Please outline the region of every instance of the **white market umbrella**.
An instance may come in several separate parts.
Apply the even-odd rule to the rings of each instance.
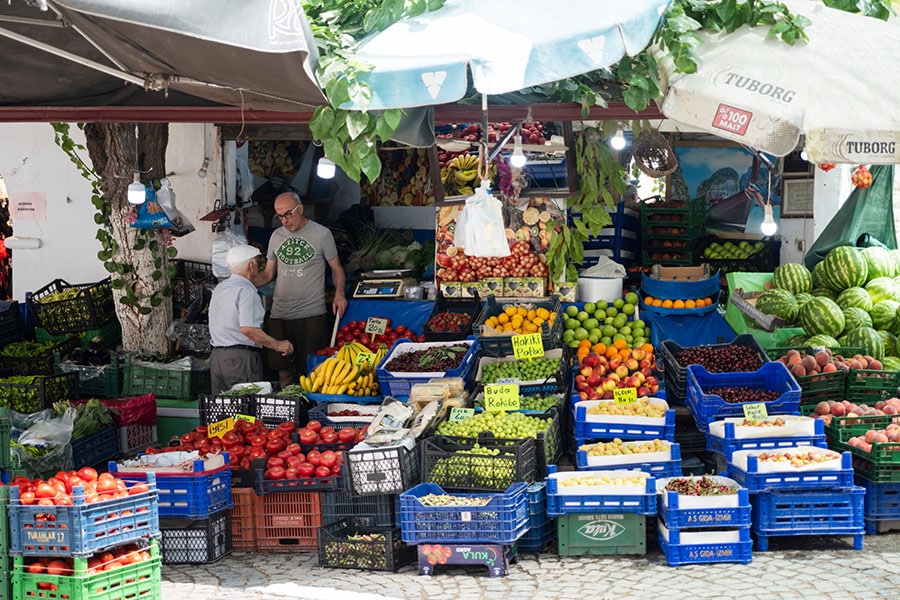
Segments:
[[[663,78],[668,78],[668,89],[660,110],[671,120],[781,157],[796,149],[803,135],[809,160],[816,163],[888,164],[900,162],[900,121],[896,108],[900,103],[900,27],[877,19],[830,8],[811,0],[783,0],[792,13],[806,16],[813,23],[804,29],[810,40],[790,46],[776,37],[767,37],[768,26],[744,27],[730,34],[701,34],[703,44],[696,50],[701,62],[695,74],[675,73],[671,59],[661,60]]]
[[[648,45],[671,0],[455,0],[449,0],[438,10],[402,20],[363,41],[356,55],[356,59],[375,68],[358,76],[372,87],[372,98],[368,106],[348,105],[344,108],[386,109],[425,106],[457,101],[466,94],[470,68],[475,89],[483,94],[497,95],[568,78],[615,64],[625,55],[635,55]]]

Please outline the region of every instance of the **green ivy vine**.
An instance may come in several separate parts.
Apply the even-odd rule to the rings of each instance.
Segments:
[[[79,152],[86,152],[84,145],[75,142],[70,133],[70,125],[66,123],[52,123],[56,143],[68,156],[79,172],[91,185],[91,203],[97,211],[94,215],[94,221],[99,227],[95,238],[102,244],[97,256],[111,275],[111,288],[122,290],[121,304],[134,307],[137,312],[143,315],[150,314],[153,309],[161,305],[165,298],[172,295],[172,287],[168,284],[150,294],[137,294],[133,285],[129,281],[129,275],[135,270],[131,264],[116,260],[121,248],[115,238],[110,218],[110,200],[101,192],[102,180],[79,156]],[[166,266],[166,258],[171,259],[177,257],[177,249],[171,246],[167,247],[157,239],[156,230],[135,228],[134,232],[136,236],[132,246],[134,251],[149,251],[153,258],[154,270],[150,275],[154,281],[158,281],[163,277],[165,268],[169,279],[175,275],[175,266]],[[158,179],[152,183],[159,189]],[[78,127],[83,129],[83,124],[77,124]]]

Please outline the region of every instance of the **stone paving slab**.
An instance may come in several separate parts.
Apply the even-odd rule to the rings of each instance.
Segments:
[[[489,578],[485,567],[439,566],[435,576],[419,576],[413,564],[393,573],[318,568],[315,553],[291,554],[236,553],[210,565],[163,565],[162,599],[167,600],[203,597],[219,600],[347,600],[511,598],[618,600],[630,598],[740,598],[744,600],[762,600],[807,598],[843,600],[854,598],[897,600],[900,596],[900,532],[865,537],[864,551],[853,551],[851,538],[831,537],[799,537],[771,538],[769,552],[754,552],[751,564],[702,564],[670,568],[655,546],[644,557],[561,557],[553,553],[521,556],[506,578]]]

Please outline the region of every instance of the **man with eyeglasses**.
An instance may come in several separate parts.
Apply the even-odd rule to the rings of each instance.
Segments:
[[[263,285],[275,278],[275,284],[270,319],[270,332],[273,337],[290,340],[293,344],[294,352],[292,356],[285,357],[273,352],[269,352],[269,365],[279,371],[279,382],[282,387],[297,382],[298,372],[305,372],[306,356],[327,345],[329,333],[325,291],[326,264],[330,268],[335,291],[332,307],[336,319],[340,319],[347,307],[345,274],[339,259],[333,236],[327,228],[306,218],[300,196],[293,192],[286,192],[275,197],[274,208],[283,226],[274,231],[269,242],[266,267],[258,285]]]

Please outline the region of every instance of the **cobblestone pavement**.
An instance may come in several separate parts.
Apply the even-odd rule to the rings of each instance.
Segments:
[[[755,552],[751,564],[708,564],[670,568],[654,545],[645,557],[560,557],[555,554],[523,555],[504,578],[489,578],[485,567],[442,566],[434,576],[419,576],[414,565],[393,573],[317,568],[315,554],[271,554],[237,553],[210,565],[164,565],[161,597],[165,600],[200,598],[227,600],[297,599],[310,600],[452,599],[489,598],[543,599],[704,598],[740,598],[746,600],[809,598],[844,600],[854,598],[898,600],[900,592],[900,532],[865,537],[864,551],[853,551],[851,538],[829,537],[771,538],[769,552]]]

